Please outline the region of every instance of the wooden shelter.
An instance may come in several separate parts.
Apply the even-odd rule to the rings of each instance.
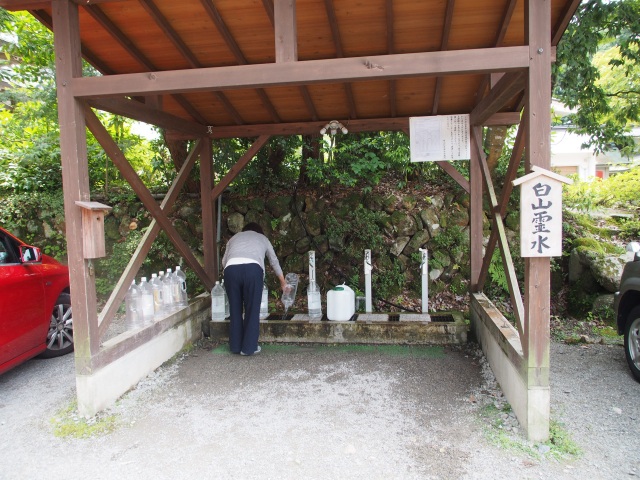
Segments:
[[[189,328],[169,338],[177,324],[167,321],[112,345],[100,340],[157,233],[163,229],[208,290],[216,278],[214,200],[272,135],[315,134],[330,120],[338,120],[352,132],[391,130],[409,131],[409,117],[470,113],[471,130],[470,180],[466,179],[447,162],[438,162],[470,195],[471,240],[470,251],[473,324],[494,371],[515,412],[531,439],[546,439],[549,425],[549,350],[550,258],[526,258],[525,291],[519,291],[502,221],[523,151],[527,172],[533,166],[550,168],[550,72],[555,49],[580,0],[137,0],[0,0],[0,6],[12,10],[26,10],[54,31],[66,222],[75,335],[79,406],[84,413],[94,413],[175,352],[193,332]],[[82,209],[76,203],[90,200],[86,145],[86,127],[93,133],[155,219],[103,312],[97,312],[92,260],[83,255]],[[157,204],[93,112],[92,107],[163,127],[175,138],[198,139],[163,204]],[[165,215],[199,156],[200,160],[205,262],[201,266]],[[482,126],[520,124],[502,197],[497,198],[482,147]],[[514,330],[482,293],[492,253],[499,246],[507,271],[517,326]],[[226,137],[255,137],[254,144],[218,184],[212,184],[212,140]],[[487,195],[492,223],[491,236],[483,256],[483,195]],[[82,77],[82,58],[99,70],[100,76]]]

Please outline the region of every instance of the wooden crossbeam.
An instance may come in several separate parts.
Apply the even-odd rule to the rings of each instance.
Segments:
[[[482,147],[482,127],[472,127],[472,148],[476,149],[478,154],[476,158],[480,163],[481,170],[485,188],[490,200],[490,205],[492,209],[492,221],[493,227],[497,232],[500,250],[505,271],[511,301],[516,319],[516,326],[522,339],[524,335],[524,305],[508,243],[502,214],[498,205],[497,199],[490,172],[486,160],[486,156]]]
[[[387,34],[387,54],[395,54],[395,38],[393,0],[386,0],[386,12]],[[390,115],[392,118],[397,116],[397,103],[396,99],[397,93],[397,88],[396,81],[392,79],[389,82],[389,101]]]
[[[106,77],[85,77],[72,80],[75,97],[131,95],[146,95],[160,93],[192,92],[214,90],[223,90],[334,83],[348,81],[386,80],[390,79],[517,70],[528,66],[529,50],[527,46],[437,52],[428,52],[390,55],[314,60],[276,64],[264,64],[214,67],[191,70],[182,70],[114,75]]]
[[[99,316],[99,331],[100,339],[104,336],[118,309],[124,299],[128,289],[137,274],[161,229],[159,222],[154,218],[145,232],[111,294]],[[160,205],[160,209],[164,212],[170,211],[175,203],[195,164],[196,160],[200,155],[202,145],[202,141],[197,141],[193,146],[190,152]]]
[[[470,123],[473,125],[483,125],[486,120],[506,105],[515,95],[524,90],[526,81],[526,75],[522,72],[511,72],[504,75],[491,90],[487,96],[482,100],[478,104],[473,110],[470,115]]]
[[[121,150],[97,117],[88,106],[85,106],[85,118],[88,126],[93,134],[125,179],[131,186],[138,197],[147,209],[158,222],[186,261],[190,268],[194,271],[206,288],[210,289],[214,286],[212,281],[197,260],[186,243],[181,237],[169,219],[156,202],[147,188],[125,157]]]

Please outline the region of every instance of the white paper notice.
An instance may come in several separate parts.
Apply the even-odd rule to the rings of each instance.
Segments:
[[[470,159],[470,137],[469,114],[454,115],[423,117],[410,117],[410,138],[411,158],[412,162],[459,160]]]

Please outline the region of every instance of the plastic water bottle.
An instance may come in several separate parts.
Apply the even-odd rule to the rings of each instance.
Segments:
[[[147,277],[142,277],[140,285],[141,298],[142,318],[144,324],[149,324],[153,322],[154,316],[154,304],[153,293],[151,285],[147,282]]]
[[[180,307],[188,307],[188,302],[186,280],[186,274],[182,271],[180,266],[176,266],[174,275],[173,273],[175,284],[174,282],[173,289],[174,303]]]
[[[309,317],[313,319],[317,319],[322,317],[321,302],[321,294],[319,289],[315,282],[310,282],[307,293],[308,301],[308,311]]]
[[[126,316],[125,323],[127,330],[136,329],[142,327],[142,319],[141,321],[142,312],[138,310],[138,305],[140,297],[140,290],[133,279],[125,298],[126,312]]]
[[[264,282],[263,287],[260,309],[260,317],[259,315],[260,320],[264,320],[269,316],[268,305],[268,289],[265,282]]]
[[[286,284],[283,294],[281,298],[283,304],[285,308],[285,315],[288,310],[294,303],[297,290],[298,279],[298,275],[294,273],[288,273],[285,278]]]
[[[167,269],[163,279],[163,292],[162,294],[165,313],[170,313],[174,310],[175,306],[173,300],[173,280],[171,269]]]
[[[212,316],[212,321],[220,322],[224,321],[225,309],[224,290],[219,281],[217,281],[211,292],[211,296],[212,304],[211,308]]]
[[[228,295],[226,291],[226,288],[224,284],[224,279],[222,279],[221,282],[221,286],[223,287],[225,303],[225,318],[229,318],[230,316],[230,308]]]
[[[162,288],[163,288],[162,282],[156,273],[153,273],[150,283],[152,289],[154,302],[154,318],[159,319],[163,314]]]

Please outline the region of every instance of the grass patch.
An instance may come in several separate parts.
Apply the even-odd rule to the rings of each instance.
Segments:
[[[501,408],[492,403],[483,407],[480,412],[480,417],[484,423],[484,434],[489,441],[498,447],[505,450],[522,453],[534,459],[539,460],[546,458],[560,460],[575,459],[583,453],[578,446],[572,439],[569,433],[561,423],[552,419],[550,423],[550,436],[546,442],[534,443],[527,440],[524,436],[524,431],[519,428],[517,433],[510,429],[506,419],[511,412],[511,407],[505,403]]]
[[[117,415],[98,415],[88,418],[84,418],[79,415],[77,409],[77,402],[73,401],[70,405],[59,410],[50,421],[54,436],[61,438],[86,438],[109,434],[115,430],[117,426]]]

